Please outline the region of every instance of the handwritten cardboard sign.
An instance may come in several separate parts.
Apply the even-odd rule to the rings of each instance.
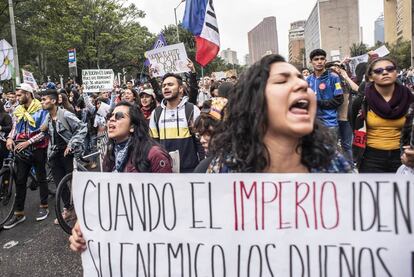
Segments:
[[[414,181],[412,177],[386,175],[260,174],[168,174],[126,174],[78,172],[74,174],[74,195],[76,211],[88,248],[82,255],[84,276],[298,276],[414,276]]]
[[[108,90],[111,91],[113,87],[114,83],[114,73],[112,69],[89,69],[85,70],[82,70],[82,80],[83,84],[85,87],[84,92],[99,92],[104,90]]]
[[[22,68],[23,83],[25,83],[29,84],[32,88],[36,90],[38,89],[38,85],[32,73],[32,72],[27,71],[23,69]]]
[[[187,54],[183,43],[178,43],[180,44],[176,44],[154,49],[146,52],[144,57],[147,57],[150,62],[151,66],[154,70],[154,76],[156,77],[163,76],[167,73],[181,73],[191,71],[187,66],[188,63],[187,58]]]

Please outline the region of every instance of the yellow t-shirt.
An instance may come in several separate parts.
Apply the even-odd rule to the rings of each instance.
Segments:
[[[401,131],[404,125],[405,121],[405,116],[398,119],[391,120],[382,118],[370,110],[367,116],[367,146],[370,147],[382,150],[392,150],[399,149],[400,143]]]

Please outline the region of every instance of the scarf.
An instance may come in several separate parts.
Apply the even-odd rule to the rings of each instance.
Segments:
[[[400,84],[396,83],[394,92],[389,102],[385,101],[385,100],[377,90],[373,84],[366,87],[366,97],[368,104],[369,108],[376,114],[381,117],[385,119],[398,119],[406,115],[407,112],[410,105],[414,100],[414,96],[408,88]]]
[[[43,108],[40,101],[36,99],[33,99],[32,102],[27,110],[26,109],[23,105],[19,105],[16,109],[14,113],[14,114],[17,118],[17,121],[23,120],[28,122],[30,126],[35,127],[36,127],[36,123],[32,116],[32,114]]]
[[[115,145],[115,167],[114,172],[123,172],[123,170],[125,166],[128,159],[128,148],[130,140],[129,138],[127,141],[120,143]]]
[[[150,118],[152,111],[150,107],[141,107],[141,110],[145,118],[145,119],[149,120],[147,119],[151,119]]]

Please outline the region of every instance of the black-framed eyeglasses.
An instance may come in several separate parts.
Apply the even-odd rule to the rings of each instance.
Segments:
[[[393,65],[389,65],[384,68],[380,67],[380,68],[373,69],[372,72],[379,75],[380,74],[381,74],[385,71],[387,71],[389,73],[394,72],[396,69],[397,68]]]
[[[116,121],[126,118],[128,116],[127,114],[120,111],[119,111],[115,113],[109,113],[107,116],[107,120],[109,121],[114,115],[114,117]]]

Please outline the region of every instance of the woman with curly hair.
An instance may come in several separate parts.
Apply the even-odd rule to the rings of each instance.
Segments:
[[[328,134],[316,120],[316,97],[298,70],[278,55],[269,55],[248,69],[235,86],[229,98],[224,122],[211,139],[210,149],[214,158],[209,163],[206,171],[210,173],[255,172],[273,173],[340,172],[351,172],[351,165],[336,151],[335,144]],[[207,163],[205,160],[201,167]]]

